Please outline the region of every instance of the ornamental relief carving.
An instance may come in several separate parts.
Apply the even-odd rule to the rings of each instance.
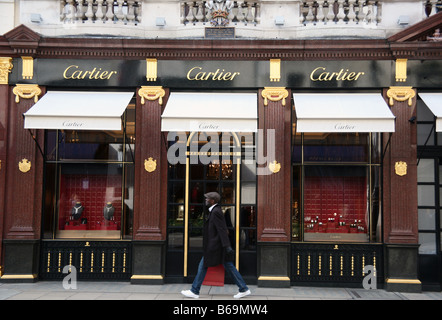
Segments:
[[[36,84],[18,84],[16,85],[18,86],[14,87],[13,92],[16,96],[15,102],[19,104],[20,98],[27,99],[32,99],[33,97],[35,104],[38,100],[39,95],[40,96],[42,92],[38,85]]]
[[[13,66],[12,62],[12,58],[8,57],[0,57],[0,84],[8,84],[9,78],[9,73],[11,73]]]

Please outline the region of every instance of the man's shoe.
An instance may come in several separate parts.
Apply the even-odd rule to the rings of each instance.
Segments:
[[[189,298],[191,298],[198,299],[199,297],[200,296],[195,294],[190,290],[183,290],[182,289],[181,294]]]
[[[250,292],[252,291],[248,290],[244,292],[240,292],[233,296],[235,299],[239,299],[249,295],[252,293]]]

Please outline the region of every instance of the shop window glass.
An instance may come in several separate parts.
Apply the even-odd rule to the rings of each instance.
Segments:
[[[379,195],[380,173],[380,135],[375,133],[299,133],[294,136],[294,144],[292,156],[293,165],[292,198],[292,241],[330,241],[373,242],[380,241],[381,230],[380,225],[380,206]]]
[[[435,144],[434,140],[434,131],[433,124],[420,124],[417,128],[417,142],[419,146],[424,146],[422,145],[431,146]]]
[[[418,226],[419,230],[434,230],[435,226],[435,209],[425,209],[419,208],[418,211]]]
[[[432,159],[421,159],[419,160],[418,169],[418,182],[434,182],[435,177],[434,172],[434,160]]]
[[[120,239],[131,238],[132,232],[134,192],[134,167],[133,163],[135,126],[135,105],[130,104],[123,116],[123,130],[117,131],[81,131],[47,130],[45,148],[46,155],[44,215],[44,238],[65,239]]]
[[[369,143],[368,138],[369,135],[365,133],[347,134],[325,133],[319,133],[317,134],[304,134],[303,150],[304,156],[304,162],[368,162],[368,147]]]
[[[432,185],[418,185],[418,206],[433,206],[435,205],[435,201],[434,186]]]
[[[419,233],[419,245],[420,243],[419,250],[419,254],[436,254],[436,234],[432,233]]]
[[[304,220],[305,240],[338,240],[367,241],[368,213],[367,190],[367,181],[368,183],[367,171],[365,167],[337,167],[315,166],[305,168],[304,189]]]

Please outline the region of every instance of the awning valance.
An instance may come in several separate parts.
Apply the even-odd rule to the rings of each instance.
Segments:
[[[296,116],[296,132],[395,132],[395,118],[384,99],[380,94],[293,94]]]
[[[436,132],[442,132],[442,93],[419,93],[420,97],[435,116],[436,118]]]
[[[182,131],[221,132],[257,132],[257,95],[245,93],[171,93],[162,116],[161,130],[178,132]]]
[[[60,91],[49,91],[30,109],[24,115],[24,125],[25,129],[54,129],[77,130],[121,130],[122,126],[121,121],[121,117],[133,96],[133,92],[94,92]]]

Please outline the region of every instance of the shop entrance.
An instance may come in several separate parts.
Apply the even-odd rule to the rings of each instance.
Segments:
[[[244,269],[245,275],[256,277],[256,179],[254,171],[254,162],[246,163],[241,160],[241,154],[247,145],[246,139],[242,142],[236,133],[225,133],[221,134],[213,133],[194,132],[186,135],[186,152],[185,163],[169,164],[168,183],[168,247],[166,261],[166,273],[167,281],[192,281],[197,272],[197,268],[203,252],[203,228],[208,209],[204,204],[204,194],[213,191],[218,192],[221,196],[221,206],[224,213],[229,233],[230,242],[236,253],[235,261],[237,269]],[[178,139],[172,145],[184,143]]]

